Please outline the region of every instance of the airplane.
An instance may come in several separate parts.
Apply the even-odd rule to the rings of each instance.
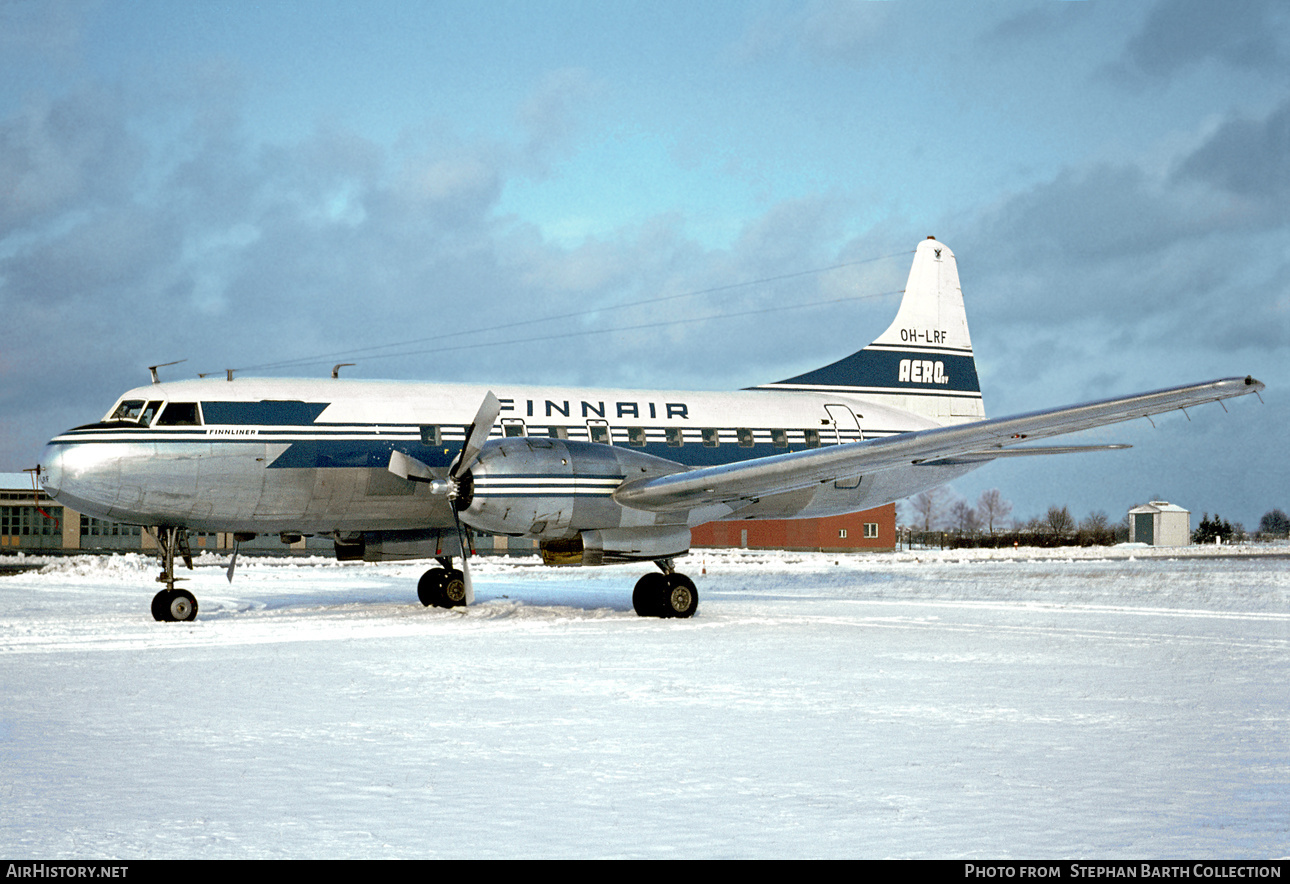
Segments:
[[[59,434],[47,444],[37,473],[48,495],[78,512],[155,531],[161,567],[151,613],[158,622],[195,619],[199,603],[174,574],[177,556],[192,568],[188,532],[232,532],[238,545],[256,535],[331,536],[338,560],[437,559],[417,584],[422,605],[450,608],[474,602],[469,566],[475,532],[537,540],[544,564],[655,563],[633,589],[633,607],[640,616],[688,618],[698,610],[698,588],[674,563],[689,551],[691,527],[716,520],[804,518],[839,515],[890,503],[945,483],[998,458],[1118,449],[1127,445],[1033,445],[1036,440],[1252,393],[1265,386],[1251,377],[1224,379],[986,420],[955,257],[932,236],[918,245],[896,319],[872,344],[831,364],[781,381],[730,392],[472,385],[342,379],[213,378],[162,383],[153,366],[151,384],[126,391],[101,420]]]

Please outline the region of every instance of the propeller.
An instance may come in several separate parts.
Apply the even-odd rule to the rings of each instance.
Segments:
[[[460,480],[477,461],[482,450],[501,411],[501,403],[490,390],[486,395],[473,421],[466,432],[466,437],[459,455],[450,468],[448,477],[450,484],[449,498],[462,554],[462,568],[466,605],[474,604],[473,585],[468,562],[473,551],[469,542],[468,533],[461,522],[456,501],[460,490]]]
[[[490,390],[486,395],[466,433],[462,448],[451,464],[447,479],[436,479],[427,465],[396,450],[391,452],[388,470],[406,480],[427,482],[434,493],[448,495],[461,550],[463,580],[465,585],[467,605],[474,602],[473,587],[468,562],[472,552],[467,529],[460,520],[457,503],[462,479],[476,462],[500,414],[502,404]]]

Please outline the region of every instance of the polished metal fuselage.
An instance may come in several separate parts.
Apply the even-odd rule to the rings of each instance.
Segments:
[[[396,449],[426,464],[435,475],[444,476],[487,389],[483,386],[317,379],[240,379],[156,383],[129,391],[121,398],[161,403],[200,403],[206,419],[194,427],[103,422],[69,431],[50,441],[42,459],[44,488],[61,503],[84,514],[130,524],[184,527],[198,531],[335,533],[342,536],[360,532],[452,527],[450,502],[427,483],[405,480],[388,471],[390,453]],[[937,426],[932,419],[844,394],[752,390],[733,393],[496,386],[504,408],[494,438],[566,439],[578,443],[600,443],[675,464],[677,470],[774,455],[807,447],[855,441]],[[884,504],[950,480],[973,465],[892,469],[870,478],[766,497],[741,507],[738,518],[785,518],[840,514]],[[532,489],[516,494],[532,511],[531,528],[545,512],[571,511],[569,498],[577,488],[547,486],[549,500],[536,500]],[[607,508],[615,482],[630,480],[631,457],[608,457],[593,505]],[[683,521],[691,525],[731,516],[730,506],[710,505],[686,513]],[[594,528],[657,523],[656,514],[621,512],[611,525],[572,526]],[[492,488],[491,508],[505,507],[505,486]]]

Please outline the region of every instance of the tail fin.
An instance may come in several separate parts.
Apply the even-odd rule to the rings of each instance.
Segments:
[[[780,389],[845,393],[924,415],[946,425],[981,420],[985,416],[955,259],[949,248],[930,237],[918,245],[899,311],[891,326],[868,347],[825,367],[757,389]]]

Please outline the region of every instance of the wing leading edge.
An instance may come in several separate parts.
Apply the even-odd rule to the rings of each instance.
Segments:
[[[624,484],[612,495],[622,505],[655,512],[679,511],[706,504],[747,500],[910,465],[941,463],[956,457],[982,461],[1014,453],[1061,453],[1073,447],[1026,449],[1009,448],[1023,443],[1262,391],[1265,385],[1249,376],[1223,379],[1099,401],[952,426],[910,432],[884,438],[798,452],[696,470]]]

